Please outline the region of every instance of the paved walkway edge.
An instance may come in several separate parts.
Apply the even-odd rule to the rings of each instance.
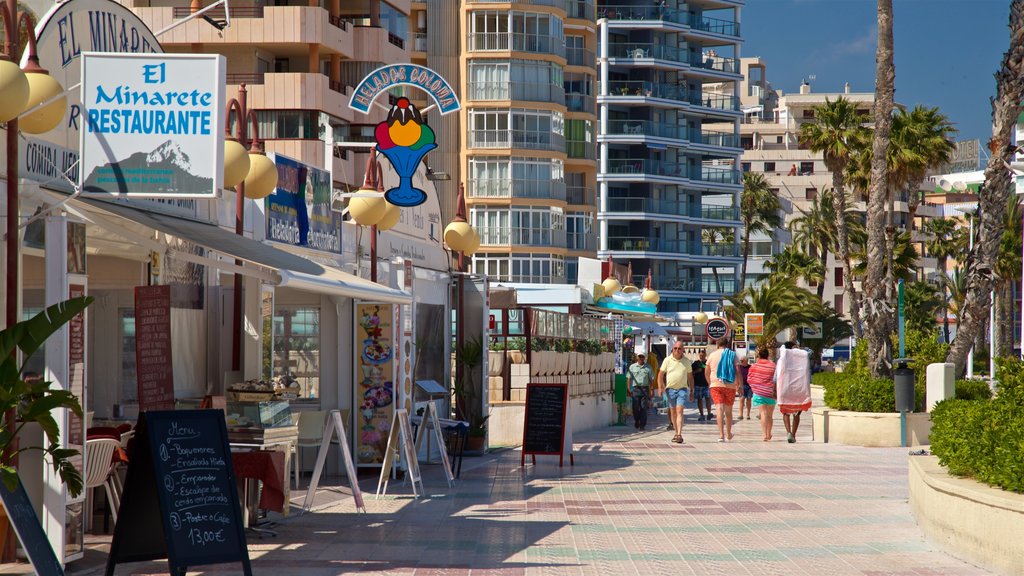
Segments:
[[[950,555],[1001,574],[1014,575],[1024,574],[1024,540],[1018,536],[1024,533],[1024,496],[990,487],[974,480],[952,476],[940,465],[936,456],[910,457],[909,468],[909,493],[911,506],[914,516],[926,537]]]

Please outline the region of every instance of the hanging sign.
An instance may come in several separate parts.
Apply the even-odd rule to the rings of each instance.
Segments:
[[[748,313],[744,315],[744,333],[746,337],[757,336],[762,336],[764,333],[764,313]]]
[[[273,153],[269,155],[276,165],[278,176],[277,188],[265,199],[266,221],[266,238],[272,241],[334,253],[342,254],[342,216],[331,209],[331,177],[329,173],[281,155]]]
[[[426,67],[414,64],[405,63],[385,66],[378,68],[367,75],[355,88],[349,104],[350,108],[365,114],[369,114],[369,108],[377,98],[391,88],[397,86],[409,86],[420,89],[433,99],[441,115],[460,110],[460,103],[456,92],[440,74]]]
[[[707,336],[712,339],[716,340],[728,337],[730,331],[730,327],[728,321],[722,318],[712,318],[706,323],[705,328]]]
[[[225,59],[222,55],[200,54],[113,54],[85,52],[82,56],[82,112],[80,185],[84,195],[105,196],[136,196],[174,198],[211,198],[217,196],[222,186],[225,88]]]

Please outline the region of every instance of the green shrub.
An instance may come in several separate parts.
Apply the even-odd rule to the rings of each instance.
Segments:
[[[933,424],[930,436],[932,451],[952,474],[972,477],[981,482],[1010,491],[1024,493],[1024,388],[1024,367],[1018,359],[1000,361],[997,373],[1000,384],[997,396],[991,400],[972,400],[950,399],[937,404],[931,414]]]
[[[915,371],[916,382],[925,382],[927,366],[931,364],[944,362],[949,348],[948,344],[938,342],[935,334],[917,330],[908,330],[905,335],[905,347],[907,356],[914,360],[908,366]],[[898,351],[898,341],[897,347],[893,349]]]
[[[874,379],[862,374],[843,372],[823,377],[819,376],[816,383],[821,383],[825,389],[824,400],[831,409],[864,412],[886,413],[895,412],[895,386],[891,379]],[[925,384],[921,381],[915,381],[915,403],[918,411],[923,411],[925,402]]]
[[[992,397],[992,393],[988,383],[983,380],[971,379],[973,380],[957,380],[955,383],[955,398],[961,400],[987,400]]]

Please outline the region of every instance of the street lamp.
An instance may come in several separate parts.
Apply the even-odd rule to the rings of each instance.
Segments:
[[[348,207],[348,213],[357,225],[370,228],[370,259],[371,263],[370,274],[370,280],[377,283],[377,237],[378,231],[385,231],[390,229],[399,222],[401,211],[400,207],[390,203],[385,199],[383,192],[383,176],[381,164],[376,158],[378,152],[374,146],[370,151],[365,170],[363,184],[357,192],[349,198]]]
[[[464,256],[474,254],[480,245],[480,238],[476,230],[466,221],[466,212],[464,184],[460,182],[458,189],[457,206],[456,214],[453,220],[445,229],[443,235],[444,240],[450,250],[458,253],[457,265],[459,270],[458,287],[458,301],[456,331],[456,342],[459,349],[463,347],[465,337],[464,333],[465,267]],[[456,382],[462,383],[463,373],[463,366],[462,359],[458,358],[456,364]]]
[[[259,135],[257,116],[247,105],[247,92],[244,82],[239,87],[237,99],[231,98],[226,105],[223,183],[225,188],[234,186],[236,191],[235,206],[235,231],[237,235],[244,235],[244,198],[259,200],[273,192],[277,185],[278,177],[276,166],[265,154]],[[232,344],[232,371],[241,371],[242,299],[242,275],[236,271],[234,278],[233,301],[234,326]],[[235,133],[231,134],[232,111],[236,116]],[[243,262],[236,258],[235,266],[242,266]]]
[[[6,122],[6,181],[7,215],[6,238],[6,308],[5,325],[10,326],[18,322],[18,296],[20,292],[19,266],[20,246],[19,234],[18,143],[18,130],[34,134],[51,131],[63,118],[66,103],[62,95],[64,88],[40,66],[36,52],[36,41],[32,17],[26,12],[18,12],[17,0],[6,0],[0,7],[0,16],[4,23],[5,42],[3,52],[0,56],[0,122]],[[28,62],[23,70],[18,65],[22,28],[24,28],[28,51]]]

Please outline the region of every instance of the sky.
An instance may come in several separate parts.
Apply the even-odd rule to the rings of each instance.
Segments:
[[[917,104],[939,107],[959,131],[956,140],[980,138],[983,144],[991,134],[991,109],[989,98],[995,94],[994,75],[1009,44],[1008,17],[1010,0],[893,0],[896,83],[895,100],[909,108]],[[761,57],[767,65],[767,78],[774,89],[796,94],[803,79],[811,81],[813,92],[842,92],[845,81],[850,83],[852,92],[873,92],[874,88],[877,29],[877,2],[873,0],[747,0],[741,14],[743,43],[740,55],[744,57]]]

